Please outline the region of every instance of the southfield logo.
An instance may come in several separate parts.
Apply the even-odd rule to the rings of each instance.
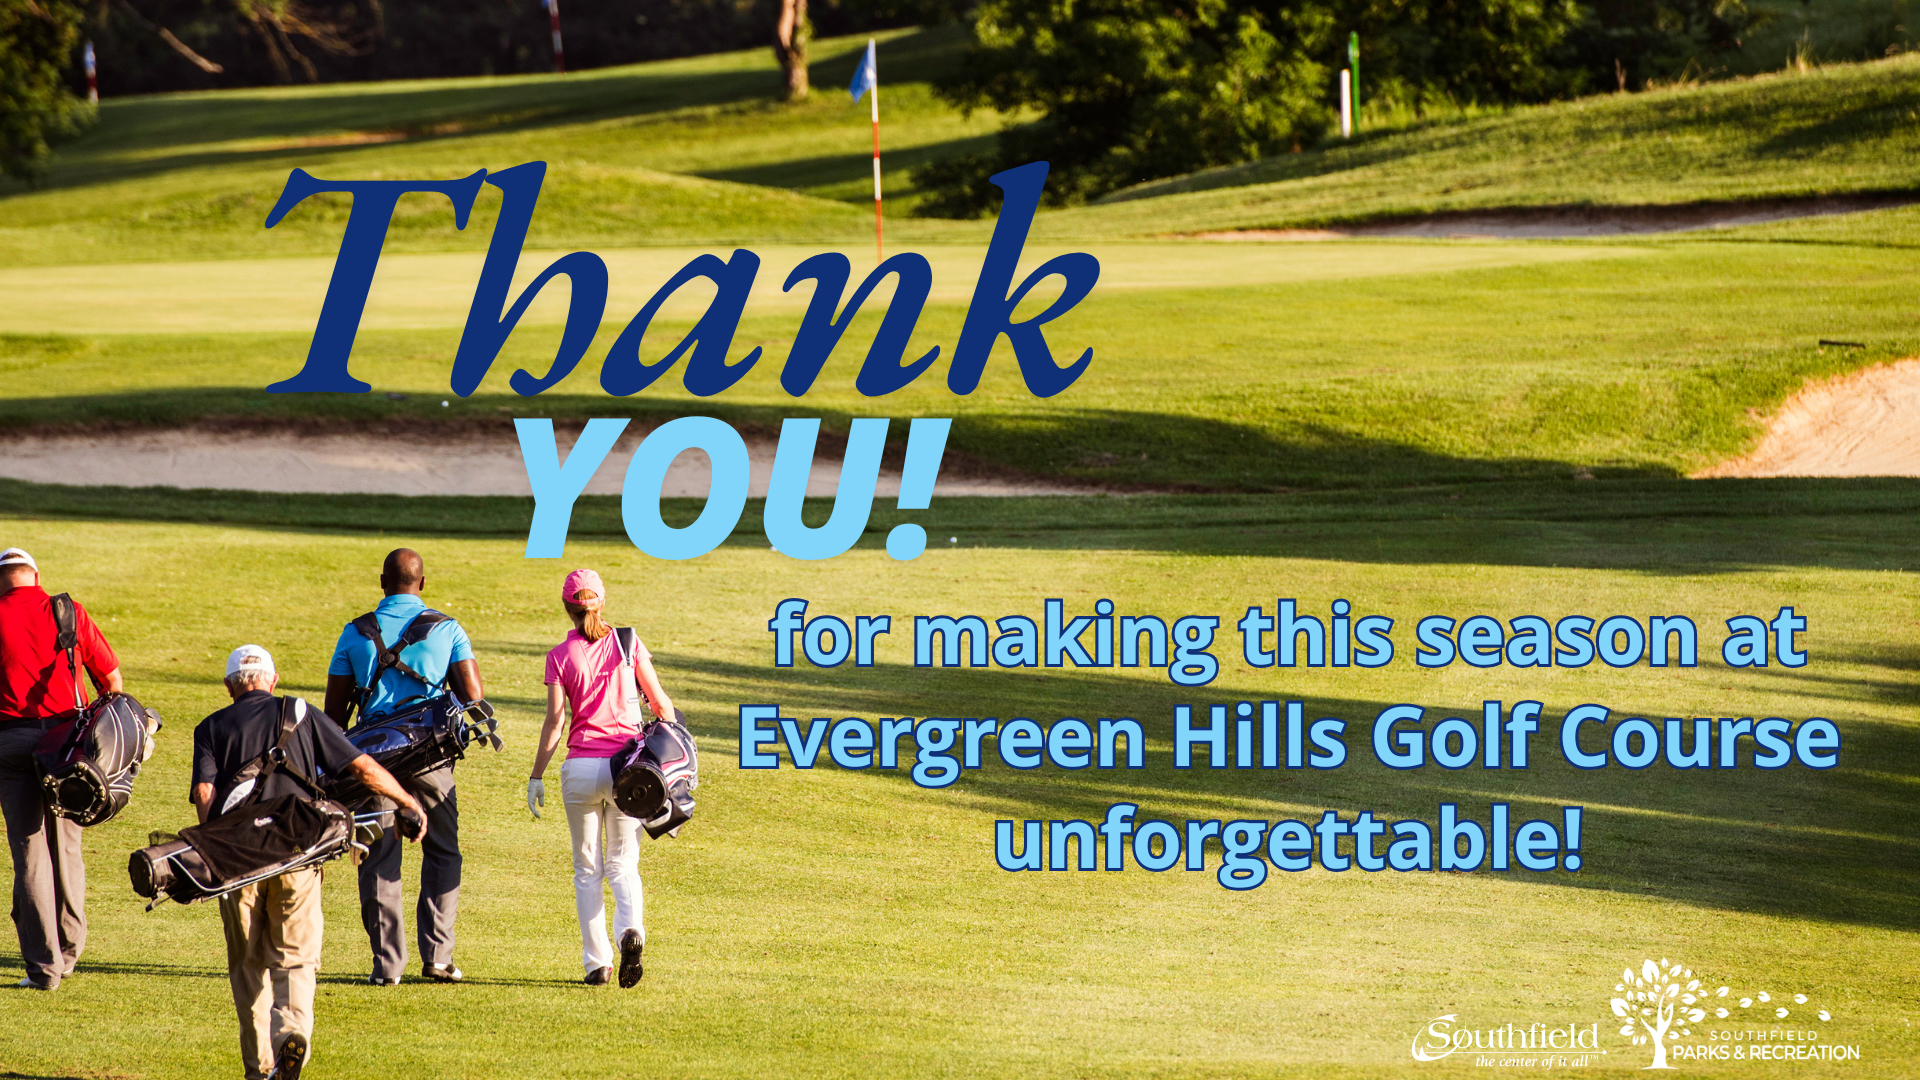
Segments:
[[[1470,1053],[1477,1055],[1476,1065],[1540,1066],[1544,1064],[1585,1065],[1587,1056],[1606,1053],[1599,1046],[1599,1023],[1582,1026],[1577,1024],[1551,1025],[1539,1022],[1513,1023],[1483,1028],[1460,1025],[1458,1014],[1446,1014],[1435,1018],[1412,1038],[1411,1051],[1414,1060],[1428,1062],[1441,1060],[1455,1054]]]

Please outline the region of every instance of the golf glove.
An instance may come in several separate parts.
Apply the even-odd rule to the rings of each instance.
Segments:
[[[428,823],[422,815],[409,808],[401,807],[396,810],[396,825],[398,833],[406,840],[417,842],[424,836]]]
[[[544,787],[543,780],[539,778],[530,778],[527,787],[527,805],[530,812],[535,819],[539,819],[541,815],[540,807],[544,805]]]

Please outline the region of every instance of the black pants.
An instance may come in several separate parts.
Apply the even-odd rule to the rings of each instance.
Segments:
[[[455,940],[454,927],[458,904],[462,861],[458,843],[458,810],[452,765],[401,782],[427,812],[427,830],[421,841],[422,865],[416,916],[418,950],[423,964],[451,965]],[[359,867],[358,880],[363,924],[369,937],[373,958],[372,976],[382,979],[400,978],[407,965],[401,874],[403,843],[396,830],[386,831]]]

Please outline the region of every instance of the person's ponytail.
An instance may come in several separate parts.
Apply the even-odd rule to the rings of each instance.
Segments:
[[[604,638],[611,632],[611,628],[602,615],[602,604],[594,592],[582,589],[575,594],[576,599],[589,601],[589,604],[565,602],[565,608],[582,635],[590,641],[598,641]]]

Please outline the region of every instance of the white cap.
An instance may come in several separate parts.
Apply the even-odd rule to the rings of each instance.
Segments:
[[[22,548],[11,547],[0,552],[0,567],[16,565],[25,565],[37,571],[37,564],[32,556]]]
[[[233,650],[228,657],[226,667],[226,678],[230,679],[239,674],[249,674],[258,673],[271,676],[277,673],[270,653],[262,647],[254,644],[245,644]]]

